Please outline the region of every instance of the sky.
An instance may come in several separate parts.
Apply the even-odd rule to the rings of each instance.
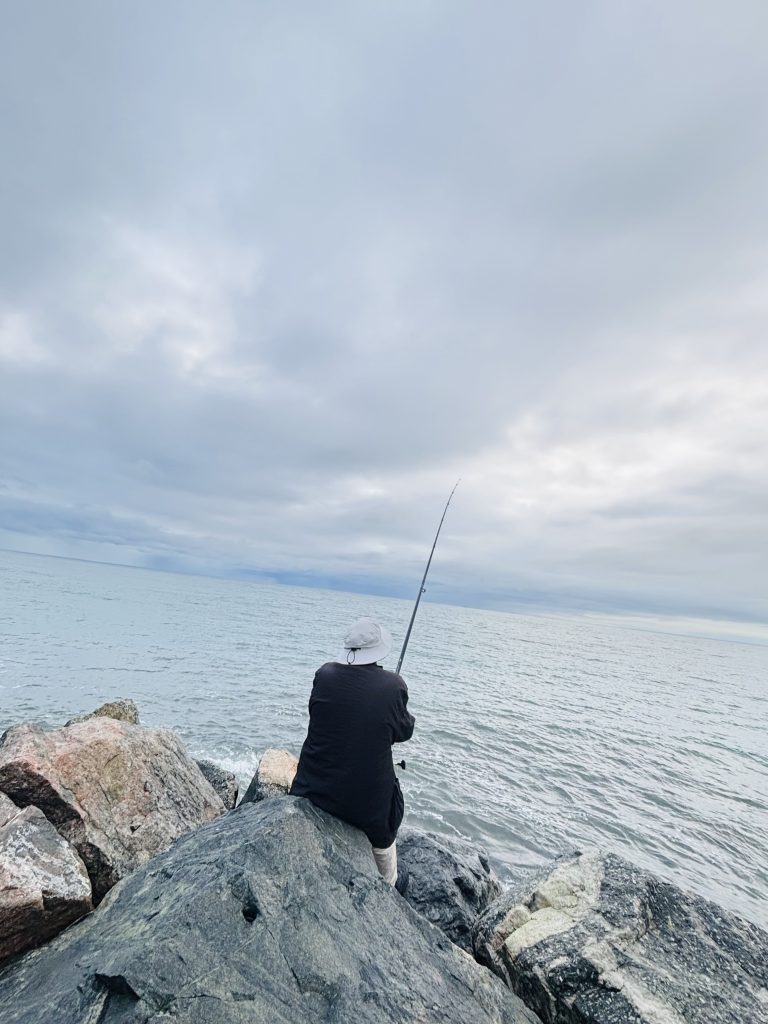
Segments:
[[[387,0],[313,3],[40,0],[5,5],[0,53],[0,547],[150,567],[404,595],[414,593],[447,494],[461,476],[434,562],[427,598],[483,606],[768,621],[768,187],[768,7],[763,0],[467,3]]]

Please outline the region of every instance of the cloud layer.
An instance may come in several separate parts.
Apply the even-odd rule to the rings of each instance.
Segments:
[[[434,570],[433,596],[472,603],[626,609],[766,620],[768,486],[768,132],[765,4],[651,3],[474,5],[430,2],[299,5],[98,3],[16,5],[0,45],[0,118],[7,157],[0,166],[0,206],[5,242],[0,253],[0,546],[181,569],[256,575],[398,593],[412,591],[445,497],[457,475],[463,478]]]

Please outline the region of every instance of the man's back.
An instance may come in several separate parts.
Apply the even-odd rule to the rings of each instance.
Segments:
[[[319,807],[361,828],[375,847],[387,847],[393,842],[403,814],[403,801],[392,764],[391,744],[410,739],[415,721],[407,710],[408,690],[401,677],[374,664],[348,665],[331,662],[322,666],[316,674],[309,703],[310,723],[291,793],[308,798]]]

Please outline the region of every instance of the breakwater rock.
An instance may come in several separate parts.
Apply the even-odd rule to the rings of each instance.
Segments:
[[[32,722],[9,729],[0,740],[0,788],[18,807],[36,806],[65,840],[72,844],[86,866],[92,883],[94,900],[98,901],[116,882],[169,846],[174,839],[223,813],[225,807],[171,730],[146,728],[107,717],[95,717],[48,733]]]
[[[332,1020],[340,1024],[415,1022],[535,1024],[536,1019],[515,995],[412,910],[400,896],[379,878],[365,836],[300,799],[287,797],[246,804],[177,841],[173,847],[120,883],[93,914],[57,937],[46,948],[28,953],[0,973],[0,1002],[3,1024],[36,1024],[47,1019],[62,1024],[174,1021],[184,1024],[286,1024]]]
[[[397,840],[399,857],[411,876],[405,900],[380,879],[365,835],[288,793],[297,762],[287,751],[266,750],[241,806],[225,814],[225,804],[234,803],[233,776],[213,764],[195,764],[173,732],[139,727],[131,702],[119,702],[49,733],[29,724],[12,728],[0,740],[0,964],[0,1024],[133,1024],[170,1019],[193,1024],[416,1021],[570,1024],[768,1024],[768,935],[759,928],[610,854],[573,854],[522,876],[503,892],[483,853],[469,843],[405,827]]]
[[[692,895],[613,854],[576,853],[520,880],[489,906],[473,927],[475,954],[502,978],[548,1024],[768,1024],[768,933],[705,899]]]
[[[17,808],[10,799],[0,793],[0,962],[46,940],[91,910],[91,884],[84,865],[72,846],[63,840],[37,807]]]
[[[139,725],[139,714],[137,705],[131,699],[119,699],[107,702],[91,712],[79,715],[66,722],[66,727],[97,717],[106,717],[136,725]]]
[[[298,759],[288,751],[274,748],[270,748],[263,753],[251,782],[242,798],[243,803],[254,802],[288,794],[298,767]]]
[[[502,890],[501,883],[491,869],[486,855],[469,841],[441,836],[410,827],[400,829],[397,842],[398,859],[409,871],[409,880],[405,898],[420,913],[444,932],[452,942],[471,953],[473,949],[471,931],[475,919]]]
[[[221,799],[226,810],[232,809],[237,802],[239,787],[236,775],[212,761],[204,759],[195,762],[203,775]]]

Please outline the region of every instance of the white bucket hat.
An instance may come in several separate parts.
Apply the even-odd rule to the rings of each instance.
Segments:
[[[337,660],[341,664],[358,665],[373,664],[385,658],[390,652],[392,648],[392,638],[388,631],[370,618],[365,617],[360,619],[349,628],[343,640],[343,649]]]

